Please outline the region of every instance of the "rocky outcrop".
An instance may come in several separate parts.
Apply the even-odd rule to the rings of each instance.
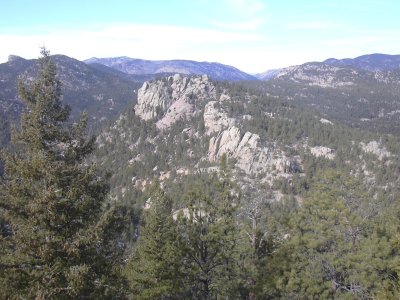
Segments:
[[[238,128],[234,126],[221,132],[216,136],[215,136],[210,139],[208,155],[209,161],[214,162],[218,160],[224,153],[229,158],[237,159],[236,166],[242,170],[247,174],[254,175],[271,171],[273,169],[280,173],[290,173],[300,171],[299,163],[292,159],[288,158],[282,154],[278,154],[273,144],[268,147],[263,147],[260,143],[260,136],[247,131],[243,136]]]
[[[296,156],[297,157],[290,157],[282,156],[282,157],[275,159],[271,159],[272,165],[278,173],[279,174],[283,174],[298,173],[302,172],[302,170],[300,162],[300,158]]]
[[[310,150],[313,155],[317,157],[324,157],[331,160],[335,158],[335,154],[334,150],[328,147],[322,146],[314,146],[316,147],[311,147]]]
[[[194,113],[206,100],[215,99],[216,95],[215,88],[206,75],[193,77],[183,77],[177,74],[158,81],[149,82],[145,82],[138,92],[138,103],[135,107],[135,114],[145,120],[158,119],[157,123],[157,127],[161,129],[168,128],[178,120],[182,118],[186,118]]]
[[[375,155],[381,160],[386,157],[390,157],[391,155],[391,153],[382,145],[379,142],[375,141],[370,141],[369,143],[365,143],[361,142],[360,144],[361,148],[364,152],[371,153]]]
[[[226,109],[232,100],[229,94],[223,91],[217,100],[216,88],[209,80],[207,76],[193,77],[192,78],[175,75],[162,80],[145,83],[138,92],[138,103],[135,107],[135,114],[145,120],[155,120],[158,128],[166,130],[179,119],[186,119],[196,113],[204,112],[203,116],[205,132],[209,139],[209,144],[207,160],[213,164],[218,162],[224,153],[234,162],[236,170],[249,176],[259,175],[263,182],[268,182],[272,183],[273,179],[281,176],[290,177],[292,173],[301,172],[301,166],[299,159],[287,157],[285,153],[277,149],[275,142],[261,141],[260,135],[250,132],[241,132],[239,125],[242,119],[252,119],[250,115],[239,116],[235,118],[231,117]],[[198,133],[192,128],[187,128],[183,130],[190,136],[198,137]]]
[[[215,101],[211,101],[206,104],[204,111],[204,122],[207,134],[216,133],[214,132],[219,132],[230,127],[234,126],[236,123],[235,119],[228,117],[228,114],[219,108],[219,102]]]
[[[318,86],[324,88],[333,88],[345,86],[352,86],[355,84],[354,81],[355,76],[359,75],[356,70],[344,68],[339,67],[321,63],[308,63],[298,66],[294,66],[282,69],[277,75],[276,73],[276,78],[283,79],[287,79],[297,83],[302,83],[307,84],[311,86]]]
[[[228,129],[221,132],[215,137],[210,138],[209,151],[209,157],[210,161],[214,161],[221,157],[224,153],[231,157],[236,156],[241,153],[247,152],[257,148],[257,144],[259,139],[259,135],[248,132],[242,137],[240,131],[237,127],[233,126]]]
[[[320,121],[323,125],[324,124],[334,125],[334,123],[329,120],[325,119],[326,118],[321,118]]]
[[[269,153],[263,153],[258,147],[259,137],[258,135],[247,132],[242,136],[238,127],[233,126],[228,129],[221,132],[216,136],[210,139],[208,156],[211,162],[215,162],[224,154],[231,158],[235,158],[238,160],[236,166],[248,173],[257,173],[257,171],[262,171],[257,168],[259,162],[263,161],[263,157]]]

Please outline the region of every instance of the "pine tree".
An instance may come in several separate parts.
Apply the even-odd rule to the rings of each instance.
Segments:
[[[183,280],[183,276],[180,270],[182,259],[175,223],[172,213],[172,201],[156,184],[152,189],[150,200],[149,207],[145,214],[144,219],[145,225],[141,231],[137,248],[135,249],[126,269],[126,273],[135,299],[177,299],[182,296],[184,291]]]
[[[246,278],[245,281],[245,286],[247,290],[248,299],[257,299],[257,294],[265,295],[265,291],[262,290],[262,286],[260,278],[271,275],[263,272],[266,267],[264,263],[268,255],[268,251],[272,246],[273,235],[267,227],[267,223],[266,216],[268,212],[267,209],[268,193],[263,192],[265,194],[252,197],[241,210],[240,217],[241,232],[243,236],[241,244],[242,270]],[[264,280],[267,278],[262,278]]]
[[[217,174],[197,177],[198,186],[181,196],[184,200],[178,203],[185,203],[185,208],[172,212],[172,201],[164,192],[157,188],[152,192],[150,208],[146,211],[144,219],[145,225],[140,233],[137,247],[134,252],[127,268],[127,276],[132,288],[134,299],[215,299],[220,297],[234,299],[238,297],[238,261],[239,257],[238,246],[239,235],[235,219],[239,196],[230,181],[227,166],[223,167],[219,178]],[[200,185],[204,183],[207,187],[202,189]]]
[[[287,297],[312,298],[333,298],[348,299],[359,298],[363,299],[371,297],[374,287],[379,280],[378,272],[374,267],[377,255],[368,244],[367,236],[370,230],[362,217],[363,194],[353,189],[354,185],[349,177],[334,171],[330,170],[318,174],[316,178],[317,182],[304,200],[301,208],[291,221],[292,230],[287,246],[286,253],[290,253],[291,265],[287,274],[288,278],[286,286],[288,293]]]
[[[369,259],[369,264],[373,265],[375,269],[379,271],[379,281],[374,282],[377,288],[374,296],[378,299],[400,299],[400,215],[400,209],[399,200],[388,207],[374,225],[374,232],[366,242],[366,247],[374,255],[373,260]]]
[[[1,251],[0,256],[0,288],[3,298],[33,298],[38,299],[104,297],[117,294],[114,285],[117,280],[113,272],[119,251],[115,251],[115,243],[114,239],[116,215],[113,209],[105,209],[108,185],[104,178],[99,176],[95,166],[88,163],[84,160],[94,149],[94,138],[87,139],[86,134],[87,117],[83,115],[78,123],[68,125],[70,108],[61,103],[61,85],[56,75],[56,69],[47,50],[42,48],[38,75],[31,84],[19,83],[19,93],[28,108],[22,116],[21,127],[14,132],[12,137],[16,152],[12,153],[4,151],[2,155],[5,163],[5,178],[0,190]]]
[[[178,216],[177,223],[179,234],[182,240],[181,247],[183,254],[182,269],[185,275],[186,285],[190,290],[191,299],[197,299],[238,298],[238,261],[239,257],[238,248],[239,236],[235,218],[235,214],[239,203],[239,196],[229,179],[229,172],[225,161],[222,161],[220,178],[215,175],[209,178],[208,185],[213,187],[211,195],[196,187],[185,196],[187,207],[184,212]]]

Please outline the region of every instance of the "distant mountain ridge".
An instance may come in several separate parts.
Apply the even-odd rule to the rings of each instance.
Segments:
[[[400,69],[400,55],[394,55],[380,54],[376,53],[374,54],[364,55],[357,57],[353,59],[349,58],[341,59],[330,58],[322,62],[324,63],[336,66],[344,67],[346,66],[353,67],[370,71],[384,71],[389,70]]]
[[[318,111],[324,114],[329,118],[351,126],[371,130],[377,132],[385,132],[400,135],[400,103],[399,99],[400,71],[400,56],[378,54],[362,56],[354,59],[346,59],[342,60],[330,59],[323,62],[312,62],[286,68],[281,70],[268,80],[264,80],[262,88],[265,93],[287,99],[297,106]]]
[[[294,69],[298,69],[305,65],[316,64],[323,64],[342,68],[346,68],[346,67],[364,70],[373,72],[382,71],[387,71],[400,69],[400,55],[392,55],[376,53],[374,54],[370,54],[364,55],[354,58],[346,58],[342,59],[330,58],[325,60],[321,62],[305,62],[304,64],[291,66],[283,68],[267,70],[267,71],[256,74],[255,73],[255,77],[261,80],[267,81],[286,74]]]
[[[72,120],[76,119],[80,112],[84,110],[88,112],[92,123],[99,127],[106,121],[114,118],[129,104],[135,104],[137,97],[137,91],[144,81],[173,75],[177,73],[189,75],[206,74],[208,78],[224,81],[247,81],[260,86],[267,94],[287,99],[299,106],[317,110],[348,125],[380,131],[400,134],[400,104],[399,97],[400,75],[400,55],[370,54],[350,59],[328,59],[322,62],[312,62],[286,68],[272,70],[252,76],[233,67],[217,63],[199,62],[186,60],[154,61],[124,57],[110,58],[93,58],[83,62],[64,55],[54,55],[53,59],[57,66],[58,76],[63,85],[63,100],[72,107]],[[12,122],[17,122],[24,107],[18,96],[16,85],[20,78],[32,79],[37,69],[37,59],[26,59],[10,54],[8,62],[0,64],[0,128],[4,128],[0,134],[0,145],[9,139],[9,127]]]
[[[143,79],[139,76],[133,77],[104,66],[100,68],[86,64],[73,58],[63,55],[52,55],[52,59],[56,65],[57,71],[57,76],[61,82],[64,101],[71,106],[73,116],[77,115],[83,110],[89,111],[95,119],[100,119],[103,117],[109,117],[115,113],[119,114],[120,110],[125,107],[126,103],[136,99],[135,89],[141,86],[142,82],[148,78]],[[22,104],[18,96],[16,87],[18,80],[30,81],[36,74],[38,65],[36,59],[25,59],[11,54],[7,63],[0,64],[0,107],[7,111],[7,104]]]
[[[76,120],[82,111],[86,111],[89,115],[91,127],[99,127],[106,121],[115,117],[126,107],[128,103],[135,103],[137,96],[137,89],[141,86],[143,81],[150,79],[142,76],[124,74],[106,66],[96,67],[64,55],[53,55],[52,57],[57,69],[57,77],[61,80],[62,86],[63,102],[71,106],[71,119]],[[0,149],[9,139],[9,132],[12,121],[17,123],[22,112],[25,106],[18,95],[17,88],[17,82],[21,79],[28,82],[33,79],[37,71],[38,64],[36,59],[25,59],[14,55],[10,55],[9,60],[5,63],[0,64],[0,126],[4,125],[0,137]]]
[[[222,64],[214,62],[200,62],[189,60],[153,60],[135,59],[124,56],[122,57],[100,58],[91,58],[84,61],[86,63],[90,65],[95,63],[104,65],[125,73],[130,74],[142,75],[168,73],[177,73],[187,75],[199,75],[206,74],[211,78],[217,80],[237,81],[244,80],[258,80],[257,78],[242,71],[232,66]]]
[[[272,79],[277,76],[282,69],[272,69],[261,73],[255,74],[255,77],[261,80],[268,80]]]

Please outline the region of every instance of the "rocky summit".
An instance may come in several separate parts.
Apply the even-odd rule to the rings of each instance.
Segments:
[[[153,120],[158,128],[168,134],[166,130],[179,120],[185,122],[199,113],[206,130],[201,137],[199,132],[191,132],[191,135],[208,140],[208,152],[203,154],[202,161],[207,160],[211,164],[218,163],[222,156],[226,155],[229,159],[235,159],[237,168],[248,175],[270,174],[263,179],[271,183],[273,179],[283,174],[287,177],[296,170],[300,172],[301,168],[297,157],[287,157],[284,152],[277,149],[274,142],[260,139],[258,134],[239,129],[241,119],[247,116],[230,116],[228,110],[224,108],[224,104],[229,106],[232,99],[227,90],[217,96],[217,88],[207,75],[190,77],[185,77],[177,75],[150,82],[145,82],[138,92],[138,104],[134,107],[135,115],[144,120]]]
[[[215,98],[215,88],[209,80],[207,75],[189,78],[178,75],[167,77],[165,80],[155,81],[151,83],[145,82],[138,92],[138,103],[135,107],[135,114],[145,120],[157,118],[157,127],[162,129],[167,128],[180,119],[184,119],[196,112],[198,107],[202,106],[207,99]]]

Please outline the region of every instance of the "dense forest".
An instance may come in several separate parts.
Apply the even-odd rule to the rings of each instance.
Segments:
[[[321,123],[319,114],[300,110],[276,97],[266,96],[262,89],[239,83],[216,83],[218,96],[229,90],[232,101],[219,104],[232,117],[251,115],[239,124],[240,130],[254,132],[264,140],[273,140],[275,148],[300,158],[301,166],[289,177],[276,178],[271,185],[261,182],[262,172],[245,182],[235,170],[235,160],[223,154],[215,165],[201,159],[208,148],[203,118],[195,114],[188,120],[179,120],[163,135],[153,122],[139,119],[131,107],[96,138],[87,135],[88,116],[83,113],[78,122],[69,122],[70,108],[61,102],[61,87],[54,64],[47,51],[43,50],[38,74],[32,83],[21,82],[17,89],[27,108],[21,119],[21,126],[12,133],[12,147],[3,150],[1,156],[4,165],[0,193],[0,299],[398,299],[400,295],[400,193],[398,187],[400,142],[397,136],[367,132],[342,125]],[[378,140],[393,156],[382,156],[363,152],[353,145]],[[323,145],[337,151],[334,159],[313,156],[308,147]],[[131,183],[139,181],[149,183],[142,189]],[[172,170],[165,181],[158,174]],[[200,135],[188,135],[188,126]],[[189,170],[185,177],[178,174],[180,169]],[[284,195],[277,202],[274,192]],[[143,157],[128,164],[132,157]]]

